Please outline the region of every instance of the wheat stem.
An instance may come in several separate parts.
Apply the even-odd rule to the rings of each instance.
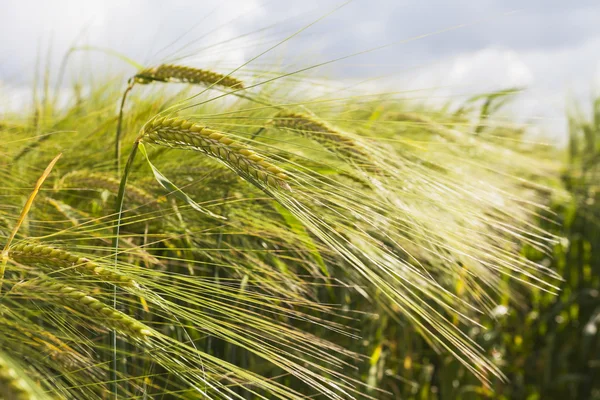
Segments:
[[[139,146],[139,139],[134,142],[119,185],[119,190],[117,195],[116,210],[117,218],[113,230],[113,234],[112,247],[115,251],[114,258],[114,272],[117,273],[120,226],[122,218],[124,198],[127,181],[130,172]],[[116,330],[111,330],[109,339],[112,350],[110,389],[115,399],[118,399],[117,348],[120,347],[117,339]],[[117,309],[117,286],[113,286],[113,308]]]
[[[116,164],[115,167],[118,175],[120,172],[120,166],[121,148],[120,141],[125,102],[128,94],[133,88],[135,84],[135,80],[131,78],[128,82],[128,86],[123,94],[122,99],[120,105],[117,127],[115,142],[115,160]]]
[[[8,251],[12,242],[29,211],[37,194],[43,183],[50,173],[55,164],[62,155],[60,152],[48,165],[36,183],[32,192],[28,198],[14,227],[7,241],[1,254],[0,271],[0,291],[1,293],[5,270],[8,259]]]

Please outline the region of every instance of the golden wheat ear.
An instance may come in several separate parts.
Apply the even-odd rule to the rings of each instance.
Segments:
[[[287,181],[288,177],[282,169],[267,161],[251,149],[244,147],[222,133],[184,119],[174,118],[157,118],[146,125],[141,136],[141,140],[147,142],[165,146],[200,151],[222,162],[239,175],[252,181],[258,182],[275,189],[291,190]]]
[[[147,84],[154,81],[165,82],[181,82],[195,84],[218,85],[230,88],[243,89],[244,87],[243,82],[235,78],[212,71],[184,66],[165,64],[160,65],[160,66],[143,70],[134,76],[134,82],[141,84]]]

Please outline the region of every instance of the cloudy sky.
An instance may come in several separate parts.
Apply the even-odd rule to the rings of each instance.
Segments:
[[[63,54],[73,44],[106,47],[125,54],[141,64],[163,61],[194,54],[194,65],[219,62],[222,68],[233,68],[252,59],[303,28],[302,32],[243,67],[249,71],[273,68],[276,63],[299,68],[342,58],[321,68],[318,72],[336,79],[366,81],[365,85],[387,91],[418,91],[422,97],[459,99],[479,92],[519,86],[528,88],[511,110],[520,118],[535,122],[554,137],[564,136],[564,107],[572,99],[588,101],[600,85],[600,0],[561,1],[555,0],[355,0],[347,3],[329,0],[173,0],[169,1],[113,0],[0,0],[0,89],[4,94],[22,92],[31,84],[36,57],[51,48],[51,63],[56,70]],[[91,59],[99,71],[127,70],[130,66],[104,55]]]

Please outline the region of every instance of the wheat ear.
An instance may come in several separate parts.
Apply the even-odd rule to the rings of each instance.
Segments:
[[[104,175],[105,174],[96,173],[85,171],[76,171],[66,174],[61,180],[61,185],[68,188],[82,187],[88,189],[105,189],[114,194],[118,193],[119,185],[120,184],[118,180]],[[127,198],[137,204],[150,206],[158,208],[158,204],[155,198],[144,190],[134,186],[129,185],[126,195]]]
[[[202,84],[210,86],[217,85],[224,87],[235,89],[244,89],[243,82],[235,78],[212,71],[184,66],[168,64],[163,64],[156,67],[148,68],[144,69],[136,74],[128,81],[128,85],[122,97],[117,126],[115,146],[116,168],[117,172],[120,173],[120,158],[121,150],[120,141],[124,107],[128,95],[131,91],[136,83],[141,84],[148,84],[152,82],[181,82],[193,84]],[[239,97],[246,97],[238,93]]]
[[[31,264],[40,265],[69,270],[73,269],[82,274],[88,276],[92,276],[112,283],[116,285],[131,288],[139,288],[139,286],[133,278],[115,271],[107,269],[86,258],[75,255],[63,250],[40,244],[20,243],[10,248],[9,253],[10,258],[22,264]]]
[[[243,82],[235,78],[211,71],[207,70],[182,66],[167,64],[162,64],[157,67],[144,69],[134,76],[134,82],[141,84],[147,84],[154,81],[167,82],[182,82],[196,84],[218,85],[226,87],[240,89],[244,87]]]
[[[45,356],[49,356],[52,360],[60,363],[66,367],[71,369],[78,368],[92,368],[92,359],[87,359],[64,342],[49,332],[43,330],[37,325],[29,320],[25,320],[18,323],[3,316],[0,319],[0,324],[11,329],[12,333],[18,332],[29,339],[29,341],[23,341],[21,337],[18,343],[10,343],[10,347],[17,350],[29,346],[39,348],[41,353]],[[8,311],[2,310],[3,313]]]
[[[464,133],[448,127],[424,115],[410,112],[394,112],[387,115],[386,119],[396,121],[403,121],[416,123],[425,130],[438,135],[443,138],[450,141],[454,141],[465,138]]]
[[[44,298],[49,295],[55,298],[58,303],[77,310],[84,314],[86,317],[90,318],[111,330],[116,330],[130,337],[146,341],[148,337],[153,335],[153,330],[141,322],[130,316],[107,305],[99,300],[76,288],[63,284],[51,279],[43,278],[25,282],[21,284],[19,290],[27,288],[36,289],[43,293]]]
[[[253,179],[274,188],[291,190],[287,181],[288,177],[282,169],[272,164],[253,151],[240,145],[222,133],[184,119],[174,118],[157,118],[146,125],[141,135],[141,140],[148,142],[170,147],[197,150],[221,161],[241,176]]]
[[[280,112],[270,121],[270,125],[277,128],[292,130],[318,142],[347,157],[352,158],[358,156],[364,161],[369,159],[367,152],[352,138],[342,131],[331,126],[325,122],[309,115],[291,111],[285,110]]]

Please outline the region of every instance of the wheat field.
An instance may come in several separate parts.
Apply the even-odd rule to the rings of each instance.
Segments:
[[[593,119],[572,112],[569,153],[528,137],[529,126],[498,117],[494,111],[519,92],[511,90],[479,94],[467,103],[437,108],[394,95],[366,93],[339,97],[333,89],[314,102],[313,87],[328,85],[316,73],[223,68],[166,60],[123,75],[71,79],[71,96],[63,102],[47,89],[34,88],[34,107],[0,115],[0,135],[2,139],[0,229],[2,252],[0,334],[0,399],[363,399],[598,398],[597,379],[598,269],[598,100]],[[64,69],[45,72],[62,82]],[[77,50],[65,55],[65,66]]]

